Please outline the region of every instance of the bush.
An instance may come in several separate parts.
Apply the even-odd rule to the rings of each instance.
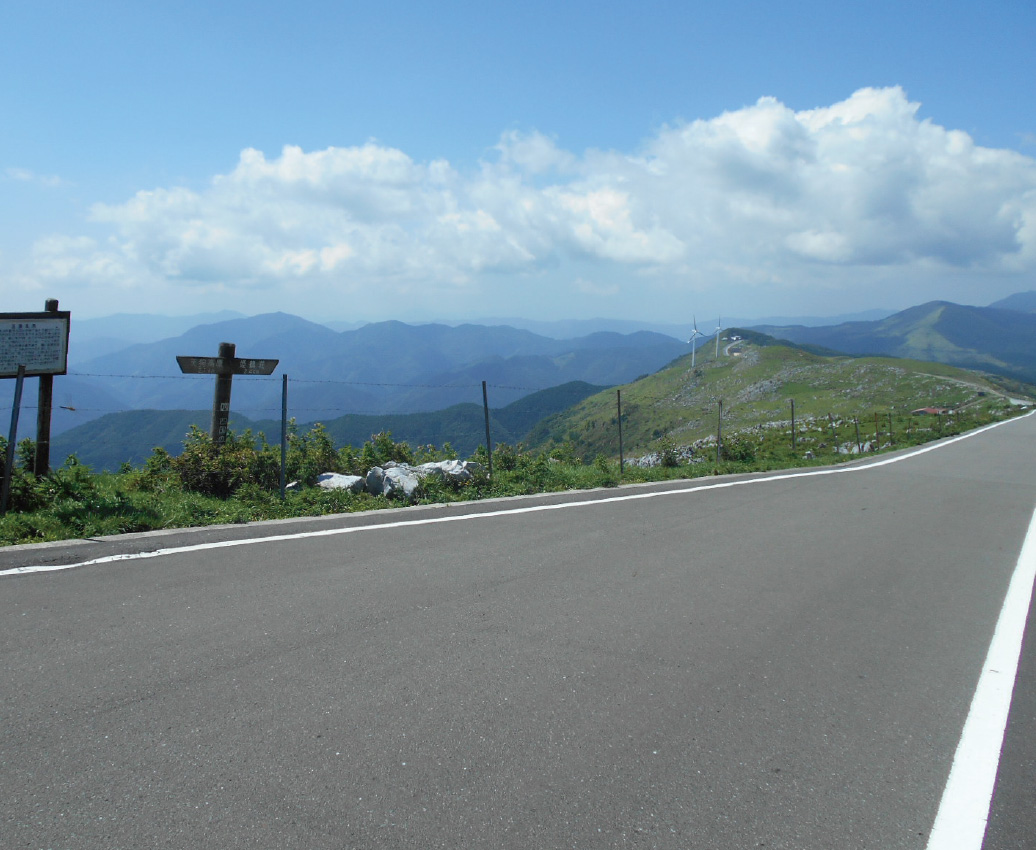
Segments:
[[[261,447],[258,451],[248,430],[239,437],[229,432],[223,446],[215,445],[209,435],[193,425],[184,442],[184,452],[168,461],[171,471],[176,472],[185,490],[226,499],[245,483],[252,483],[267,489],[273,489],[279,485],[279,463],[263,439]]]
[[[675,468],[679,466],[679,453],[674,443],[670,437],[666,436],[662,436],[656,443],[660,465],[667,468]]]
[[[732,435],[732,436],[724,438],[721,450],[721,459],[727,461],[741,463],[750,463],[754,462],[756,458],[755,447],[752,442],[738,435]]]
[[[289,424],[286,464],[286,477],[290,480],[295,480],[309,486],[315,485],[318,475],[327,472],[352,471],[343,465],[343,461],[348,462],[350,457],[341,457],[325,427],[320,423],[315,424],[307,434],[299,434],[293,418]],[[279,476],[279,458],[276,462]]]
[[[600,477],[602,486],[611,487],[617,485],[619,480],[617,467],[610,463],[607,458],[602,455],[597,455],[594,460],[594,468]]]
[[[493,452],[494,468],[499,470],[508,471],[513,471],[518,468],[520,452],[517,449],[505,443],[502,443],[497,445]]]

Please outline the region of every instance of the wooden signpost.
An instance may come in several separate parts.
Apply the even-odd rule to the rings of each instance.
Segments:
[[[49,469],[53,376],[66,374],[70,323],[70,311],[58,311],[58,299],[47,299],[44,313],[0,313],[0,378],[14,377],[19,382],[26,377],[39,376],[35,470],[37,476],[47,475]]]
[[[176,356],[181,372],[188,374],[216,374],[216,379],[210,436],[214,444],[221,446],[225,443],[229,420],[232,376],[237,375],[271,375],[280,361],[276,359],[248,359],[235,357],[236,347],[235,343],[222,342],[217,357]]]

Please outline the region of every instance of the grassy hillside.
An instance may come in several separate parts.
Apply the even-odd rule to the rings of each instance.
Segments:
[[[827,356],[747,331],[731,330],[728,335],[744,337],[734,345],[725,340],[718,362],[710,348],[699,352],[695,371],[690,369],[691,356],[681,358],[665,369],[621,388],[625,456],[653,452],[662,437],[685,446],[716,433],[719,403],[723,401],[723,430],[727,433],[790,420],[790,401],[795,400],[797,420],[830,415],[837,419],[872,421],[874,413],[906,414],[919,407],[957,407],[1002,402],[1005,394],[1023,395],[1029,389],[942,364],[878,357]],[[616,391],[607,391],[589,398],[574,407],[544,420],[529,434],[529,445],[538,446],[570,442],[578,455],[589,457],[599,454],[613,458],[618,452]]]

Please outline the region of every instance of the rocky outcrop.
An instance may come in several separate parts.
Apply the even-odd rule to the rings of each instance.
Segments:
[[[386,468],[374,467],[367,474],[367,491],[373,495],[380,495],[390,498],[411,498],[416,492],[420,485],[421,479],[410,467],[403,465],[387,465]]]
[[[393,462],[371,468],[365,476],[346,475],[332,472],[323,473],[317,477],[317,486],[323,489],[345,489],[352,493],[366,492],[391,498],[409,499],[415,496],[423,480],[432,476],[454,485],[460,485],[471,481],[483,468],[481,464],[471,461],[448,460],[427,463],[416,466]],[[292,482],[287,489],[298,490],[298,482]]]
[[[341,473],[328,472],[318,476],[317,481],[317,486],[323,489],[333,490],[338,489],[343,489],[353,493],[358,493],[366,491],[366,485],[365,478],[360,476],[339,474]]]
[[[454,484],[460,484],[468,482],[474,478],[474,474],[482,470],[482,465],[472,461],[448,460],[426,463],[413,468],[419,476],[434,475],[442,478]]]

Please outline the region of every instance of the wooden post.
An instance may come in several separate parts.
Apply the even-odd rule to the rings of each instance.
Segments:
[[[0,514],[6,514],[9,501],[16,448],[17,430],[26,368],[24,364],[19,364],[12,407],[11,423],[5,461],[4,477],[0,494]]]
[[[276,368],[279,361],[275,359],[239,359],[235,357],[236,347],[235,343],[220,342],[218,357],[214,358],[210,357],[176,356],[181,372],[188,374],[215,374],[216,378],[210,436],[214,445],[222,446],[225,442],[228,431],[232,380],[233,375],[271,375]]]
[[[862,455],[862,444],[860,436],[859,428],[859,424],[858,417],[854,417],[854,422],[855,426],[856,436],[858,447],[858,453]]]
[[[225,442],[228,431],[232,383],[232,374],[228,368],[217,373],[214,395],[210,436],[215,445],[222,446]],[[220,342],[218,357],[225,361],[235,358],[236,354],[236,343]]]
[[[838,453],[837,438],[837,433],[833,421],[833,415],[829,412],[829,425],[831,430],[832,438],[832,446],[835,452]]]
[[[887,415],[888,415],[888,429],[889,439],[890,445],[893,441],[893,423],[892,414],[890,410]]]
[[[487,385],[487,381],[482,381],[482,387],[485,425],[487,453],[488,459],[488,476],[491,481],[493,472],[492,448],[490,429],[490,418],[488,402]]]
[[[288,376],[285,372],[282,376],[281,430],[281,447],[280,486],[280,497],[283,501],[286,497],[286,467],[287,445],[287,405],[288,383]]]
[[[37,418],[37,433],[34,466],[34,471],[37,477],[44,476],[49,472],[50,460],[51,425],[53,394],[53,374],[41,374],[39,378]],[[57,313],[59,303],[57,299],[47,299],[45,303],[45,311],[49,313]]]
[[[879,414],[875,411],[874,415],[875,423],[875,434],[876,448],[880,450],[880,435]]]

